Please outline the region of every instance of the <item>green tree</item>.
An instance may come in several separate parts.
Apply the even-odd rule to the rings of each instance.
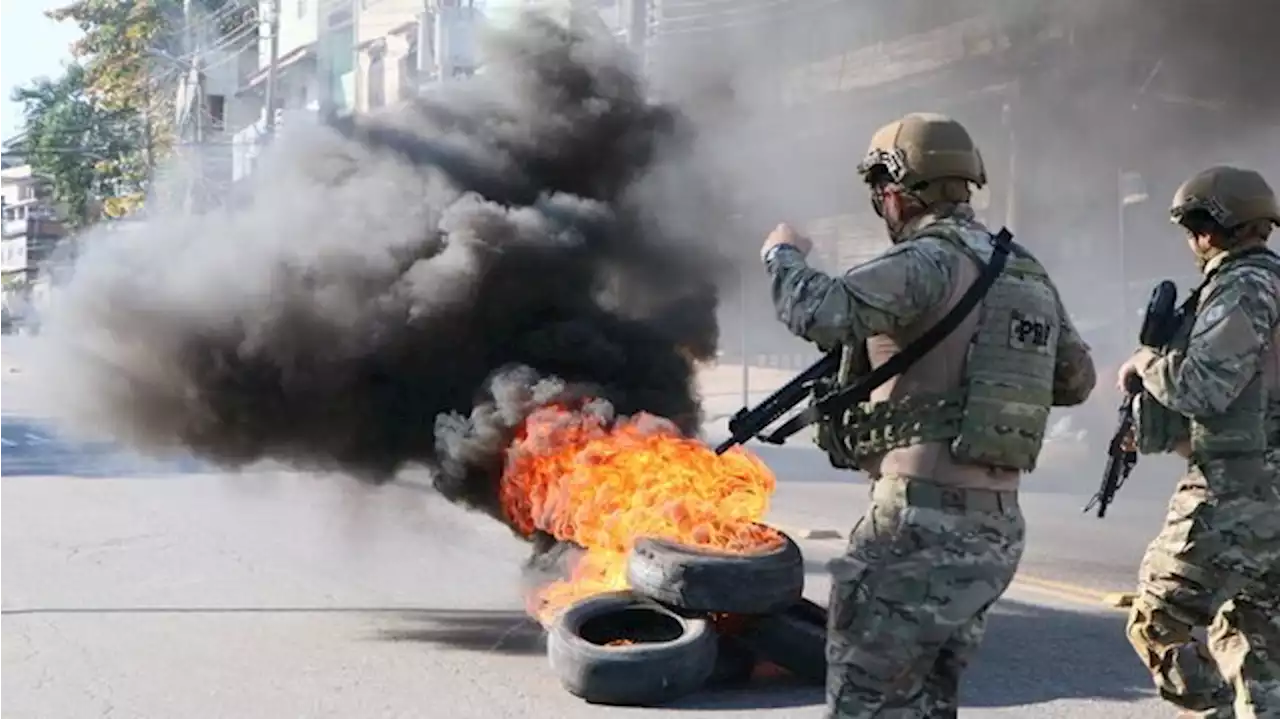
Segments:
[[[112,193],[125,178],[114,160],[135,153],[136,120],[124,112],[105,107],[88,92],[86,68],[79,64],[69,64],[59,79],[40,78],[13,92],[12,99],[23,105],[25,132],[22,148],[34,172],[48,182],[55,202],[60,205],[65,221],[74,227],[96,220],[97,198]]]
[[[114,215],[129,211],[139,205],[154,166],[168,156],[177,141],[173,120],[177,83],[190,67],[184,64],[183,41],[186,26],[182,0],[78,0],[46,14],[55,20],[75,23],[85,34],[72,46],[72,54],[83,63],[85,91],[105,112],[131,120],[117,128],[128,133],[127,151],[99,159],[94,168],[100,173],[118,179],[119,194],[106,200]],[[191,28],[201,33],[213,29],[218,36],[243,32],[255,21],[254,9],[231,0],[194,0],[196,15]]]

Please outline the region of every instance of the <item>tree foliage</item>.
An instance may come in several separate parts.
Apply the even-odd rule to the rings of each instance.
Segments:
[[[169,29],[175,20],[180,20],[180,0],[80,0],[48,13],[54,20],[75,22],[85,34],[72,47],[72,54],[84,64],[86,93],[106,110],[135,118],[130,134],[132,142],[128,152],[98,160],[95,169],[103,173],[116,175],[125,179],[123,190],[133,192],[144,186],[154,165],[173,147],[172,104],[165,92],[165,76],[156,71],[155,54],[167,52],[172,46]]]
[[[119,135],[112,151],[94,160],[93,169],[102,176],[115,179],[114,192],[103,200],[109,215],[127,214],[139,205],[154,167],[168,156],[177,141],[174,124],[178,82],[191,71],[183,52],[185,24],[182,0],[77,0],[47,14],[55,20],[75,23],[85,34],[72,46],[72,54],[82,63],[82,92],[103,117],[111,117],[109,129]],[[196,18],[190,27],[191,31],[218,36],[243,30],[254,21],[252,9],[230,0],[195,0]]]
[[[21,149],[26,155],[34,173],[45,179],[68,224],[79,225],[94,219],[96,198],[104,194],[112,194],[120,183],[129,181],[110,160],[128,155],[133,151],[132,132],[134,121],[126,112],[103,105],[88,91],[86,67],[70,63],[58,79],[40,78],[14,91],[11,99],[23,105],[25,133]]]

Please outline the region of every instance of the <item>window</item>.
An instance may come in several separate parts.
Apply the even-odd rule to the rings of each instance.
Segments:
[[[225,96],[221,95],[207,95],[207,107],[211,125],[214,130],[221,131],[225,129]]]
[[[34,199],[35,195],[35,189],[34,185],[27,184],[25,185],[20,185],[18,189],[19,201]]]

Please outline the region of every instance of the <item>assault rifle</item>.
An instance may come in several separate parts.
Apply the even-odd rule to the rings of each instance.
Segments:
[[[830,379],[838,371],[842,351],[838,348],[831,351],[754,407],[741,409],[730,418],[728,425],[731,436],[715,448],[715,452],[719,454],[754,437],[770,444],[782,444],[786,438],[777,439],[774,434],[760,435],[764,430],[813,393],[819,383]]]
[[[993,252],[976,281],[967,289],[958,302],[944,317],[884,363],[848,386],[831,389],[831,380],[839,369],[842,353],[840,348],[834,349],[754,408],[743,408],[729,420],[730,437],[716,447],[716,453],[721,454],[734,446],[754,437],[771,444],[781,445],[790,437],[806,427],[828,417],[835,416],[858,402],[866,400],[874,389],[906,370],[955,330],[989,290],[1005,267],[1009,253],[1015,251],[1012,235],[1006,228],[991,237]],[[810,395],[818,395],[812,404],[766,436],[759,433]]]
[[[1104,518],[1108,507],[1133,470],[1137,460],[1137,452],[1130,444],[1135,426],[1133,404],[1142,390],[1141,378],[1131,375],[1126,381],[1124,397],[1119,407],[1117,428],[1110,441],[1108,451],[1108,458],[1100,488],[1089,501],[1084,509],[1086,513],[1097,506],[1097,518]]]
[[[1136,465],[1137,453],[1131,444],[1135,430],[1134,403],[1144,389],[1140,377],[1132,375],[1127,378],[1122,401],[1118,410],[1117,428],[1108,445],[1108,458],[1099,489],[1088,502],[1083,511],[1087,513],[1096,506],[1098,518],[1104,518],[1108,508]],[[1153,290],[1147,305],[1139,335],[1140,345],[1161,350],[1168,346],[1183,323],[1188,313],[1193,311],[1203,284],[1191,293],[1181,306],[1176,305],[1177,289],[1173,282],[1166,280],[1160,282]]]

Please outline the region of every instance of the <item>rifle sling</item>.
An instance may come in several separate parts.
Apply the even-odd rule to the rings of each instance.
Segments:
[[[990,261],[985,264],[977,280],[969,287],[956,305],[938,322],[881,365],[851,384],[824,397],[793,417],[764,439],[769,443],[781,444],[788,438],[806,427],[819,421],[823,416],[838,412],[870,396],[871,392],[890,379],[904,372],[953,332],[989,291],[1003,270],[1012,247],[1012,235],[1006,227],[992,238],[994,250]]]

